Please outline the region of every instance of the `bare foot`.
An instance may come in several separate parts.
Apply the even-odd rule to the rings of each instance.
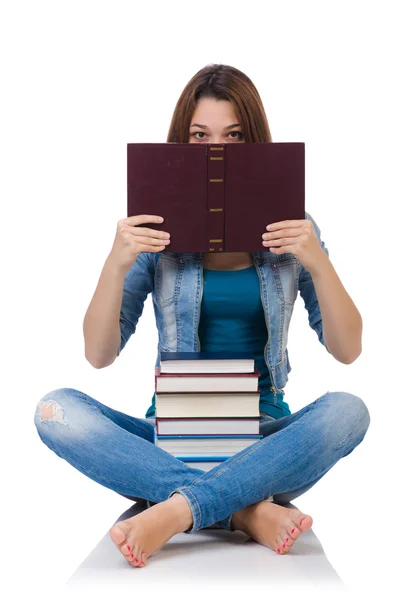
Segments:
[[[301,533],[311,528],[313,521],[312,517],[303,513],[297,509],[290,509],[265,500],[253,504],[233,514],[231,524],[233,530],[240,530],[247,534],[259,543],[266,546],[280,554],[284,554],[289,551],[292,546]]]
[[[123,521],[119,522],[112,526],[109,532],[111,538],[127,561],[134,566],[139,567],[145,566],[148,557],[159,550],[171,537],[190,528],[193,522],[192,513],[184,496],[179,493],[175,493],[168,499],[152,506],[141,513]]]

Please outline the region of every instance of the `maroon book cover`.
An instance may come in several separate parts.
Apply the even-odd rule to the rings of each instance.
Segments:
[[[286,220],[305,219],[305,145],[301,142],[264,142],[260,143],[191,144],[187,143],[127,143],[127,216],[142,214],[160,215],[165,219],[162,223],[146,224],[140,226],[169,232],[171,241],[162,252],[265,252],[270,250],[262,245],[262,235],[270,223]]]

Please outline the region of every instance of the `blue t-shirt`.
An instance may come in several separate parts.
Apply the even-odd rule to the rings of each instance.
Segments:
[[[274,404],[274,394],[270,391],[271,383],[268,369],[264,359],[264,348],[267,341],[267,330],[260,293],[259,281],[255,265],[250,267],[237,270],[219,270],[203,269],[204,285],[198,333],[200,341],[200,350],[204,352],[223,351],[230,350],[238,352],[249,352],[255,355],[255,365],[260,373],[258,384],[260,395],[259,410],[277,418],[291,414],[288,404],[281,399],[282,393],[277,394],[277,404]],[[146,413],[145,417],[155,417],[155,394],[153,394],[151,405]]]

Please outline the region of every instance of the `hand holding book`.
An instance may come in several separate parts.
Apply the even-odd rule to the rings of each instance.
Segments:
[[[117,224],[117,230],[110,256],[117,266],[123,269],[129,269],[132,265],[140,252],[158,252],[164,250],[170,242],[168,232],[156,230],[143,226],[148,223],[163,223],[163,217],[154,215],[140,214],[119,220]]]
[[[290,253],[294,255],[304,268],[310,272],[323,258],[324,253],[317,238],[312,221],[309,219],[301,220],[288,220],[271,224],[266,227],[268,231],[262,235],[264,246],[269,248],[270,251],[276,254]]]

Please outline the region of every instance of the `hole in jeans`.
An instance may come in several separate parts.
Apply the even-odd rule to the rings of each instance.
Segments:
[[[62,407],[58,403],[53,400],[48,400],[40,402],[40,415],[41,421],[56,421],[61,423],[65,423],[64,418]]]

